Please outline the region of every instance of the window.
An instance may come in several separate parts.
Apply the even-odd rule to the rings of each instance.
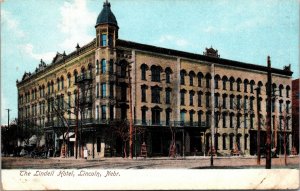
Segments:
[[[193,106],[193,100],[194,92],[192,91],[191,90],[189,96],[190,106]]]
[[[100,119],[105,120],[106,118],[106,107],[107,106],[103,105],[101,107],[101,116],[102,118]]]
[[[169,109],[167,109],[166,112],[166,125],[170,125],[170,114],[171,110]]]
[[[209,111],[207,112],[206,113],[206,126],[210,127],[208,126],[210,126],[210,122],[211,116]]]
[[[112,74],[114,73],[114,63],[113,59],[110,59],[109,66],[109,73]]]
[[[146,92],[147,86],[146,85],[142,85],[141,88],[141,100],[142,102],[146,102]]]
[[[279,85],[279,96],[282,97],[282,92],[283,86],[281,85]]]
[[[198,126],[201,127],[202,125],[202,116],[203,112],[201,111],[199,111],[198,114]]]
[[[232,134],[230,134],[230,150],[234,149],[233,148],[233,143],[234,135]]]
[[[226,138],[227,138],[226,134],[223,134],[222,139],[223,139],[222,143],[223,147],[223,151],[224,150],[228,149],[226,147]]]
[[[282,109],[283,101],[281,99],[279,102],[279,112],[282,113]]]
[[[290,117],[287,117],[286,120],[286,129],[289,130],[290,129],[289,126],[290,121]]]
[[[244,83],[244,92],[247,93],[247,89],[248,81],[245,80]]]
[[[107,46],[107,34],[101,34],[101,40],[100,45],[103,46]]]
[[[226,100],[227,96],[226,94],[223,94],[223,109],[226,109],[227,108],[227,104]]]
[[[271,111],[274,112],[275,112],[275,101],[276,100],[272,99],[271,104]]]
[[[254,81],[251,81],[250,84],[250,93],[254,93]]]
[[[230,81],[230,91],[233,91],[233,86],[234,80],[232,78]]]
[[[110,33],[110,35],[108,35],[108,43],[111,48],[113,45],[113,37]]]
[[[250,100],[250,109],[252,112],[253,108],[254,97],[251,97]]]
[[[227,79],[225,78],[222,79],[223,85],[223,90],[226,90],[226,83]]]
[[[246,95],[244,98],[244,108],[245,112],[247,109],[248,101],[248,97]]]
[[[290,95],[289,91],[290,93],[290,87],[288,85],[286,88],[286,97],[289,98],[289,93]]]
[[[162,89],[157,86],[155,86],[151,88],[151,102],[154,103],[160,103],[160,90]]]
[[[167,90],[166,88],[166,104],[170,104],[171,91],[172,90],[168,88]]]
[[[230,109],[233,109],[234,107],[234,95],[230,95]]]
[[[233,128],[233,121],[234,113],[230,113],[230,128]]]
[[[204,94],[200,91],[199,93],[198,91],[198,107],[202,107],[202,100],[201,102],[202,98],[202,94]]]
[[[104,84],[101,84],[101,98],[107,97],[106,96],[106,83],[102,83]]]
[[[192,72],[190,72],[189,75],[189,85],[192,86],[193,86],[193,79],[195,74]]]
[[[272,96],[275,96],[276,88],[276,84],[272,84]]]
[[[156,66],[152,66],[151,69],[151,80],[154,82],[160,82],[160,78],[161,68]]]
[[[225,111],[222,115],[223,118],[222,119],[223,128],[226,128],[226,114]]]
[[[167,68],[166,71],[166,83],[170,83],[171,79],[170,81],[171,77],[171,69]]]
[[[210,106],[210,94],[208,92],[206,95],[206,107],[209,108]]]
[[[76,84],[77,80],[78,74],[76,70],[74,73],[74,81]]]
[[[219,83],[218,82],[220,77],[218,76],[220,75],[216,75],[214,81],[215,85],[215,89],[216,89],[220,88],[218,86]]]
[[[109,84],[110,98],[113,98],[114,96],[114,84],[112,83]]]
[[[110,105],[110,106],[109,110],[110,108],[109,115],[111,116],[109,116],[111,121],[112,120],[114,119],[114,105]]]
[[[253,113],[250,117],[250,128],[253,129],[254,127],[254,117]]]
[[[64,89],[64,79],[65,78],[61,77],[61,88]]]
[[[240,86],[241,82],[238,78],[237,83],[237,91],[240,92]]]
[[[68,75],[68,86],[70,89],[71,85],[71,77],[72,76]]]
[[[290,113],[289,109],[290,111],[290,101],[286,101],[286,113],[289,114]]]
[[[103,59],[101,61],[101,72],[102,74],[106,73],[106,61],[107,60]]]
[[[215,94],[215,98],[214,96],[215,100],[215,108],[218,108],[219,106],[219,94]]]
[[[193,121],[194,116],[192,115],[194,115],[194,111],[192,109],[189,113],[190,117],[190,126],[193,126],[193,123],[194,119]]]
[[[142,80],[146,80],[146,73],[147,67],[144,63],[141,67],[141,78]]]
[[[240,118],[241,114],[238,113],[237,116],[237,128],[240,128]]]
[[[185,84],[185,78],[184,80],[185,75],[185,71],[183,70],[181,71],[180,72],[180,84],[183,85]]]
[[[161,109],[159,108],[153,108],[152,111],[152,124],[155,125],[159,125],[160,123],[160,115]]]
[[[101,138],[99,137],[97,137],[97,152],[101,152]]]
[[[214,117],[215,127],[218,128],[219,118],[219,113],[217,112],[216,111]]]
[[[211,76],[210,75],[206,75],[206,88],[210,88],[210,82]]]
[[[187,111],[183,110],[181,111],[180,112],[180,122],[183,124],[181,124],[182,126],[185,121],[185,116],[186,112]]]
[[[181,105],[185,105],[185,93],[186,92],[182,91],[180,93],[180,101]]]
[[[258,98],[258,110],[261,111],[261,104],[262,98],[260,98],[262,97]]]
[[[144,107],[143,106],[141,110],[142,114],[142,124],[146,124],[146,113],[147,109]]]
[[[247,114],[245,114],[244,117],[244,127],[246,130],[247,126]]]
[[[197,78],[198,76],[198,87],[202,87],[201,86],[203,75],[202,73],[198,73]]]

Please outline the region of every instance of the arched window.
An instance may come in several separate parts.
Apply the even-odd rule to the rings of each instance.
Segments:
[[[89,71],[88,76],[91,80],[92,76],[92,64],[89,64],[88,67],[88,73]]]
[[[73,74],[74,72],[74,82],[77,83],[78,74],[77,70],[74,70]]]
[[[210,73],[207,73],[205,77],[206,79],[206,88],[210,88],[210,82],[211,78],[212,78]]]
[[[69,73],[67,74],[68,82],[68,86],[70,89],[71,85],[71,74]]]
[[[222,140],[223,150],[226,150],[227,148],[226,144],[227,134],[223,134],[222,137],[223,142]]]
[[[61,82],[61,89],[64,89],[64,77],[62,75],[60,80]]]
[[[146,72],[148,68],[148,66],[146,64],[142,64],[141,67],[141,78],[142,80],[146,80]]]
[[[200,71],[197,75],[198,81],[198,87],[202,87],[202,81],[203,75]]]
[[[290,86],[288,84],[286,87],[286,97],[289,98],[290,92]]]
[[[223,86],[223,90],[226,90],[226,83],[228,79],[226,76],[223,76],[222,79]]]
[[[158,66],[152,66],[151,69],[151,80],[154,82],[160,82],[160,78],[161,68]]]
[[[242,82],[242,81],[239,77],[236,81],[237,85],[237,91],[240,91],[240,85]]]
[[[254,93],[254,88],[255,82],[256,81],[252,80],[250,82],[250,93]]]
[[[160,113],[162,110],[160,107],[156,106],[151,109],[152,111],[152,124],[155,125],[160,125]]]
[[[236,80],[232,77],[231,76],[229,80],[230,82],[230,91],[233,91],[233,85],[235,81]]]
[[[283,88],[284,88],[282,84],[280,84],[279,87],[279,96],[282,97],[282,92]]]
[[[192,71],[190,71],[189,74],[189,85],[192,86],[193,86],[193,79],[195,75],[196,74]]]
[[[249,82],[248,79],[245,79],[244,82],[244,92],[247,93],[247,86]]]
[[[185,70],[181,70],[180,73],[180,83],[181,85],[185,85],[185,79],[186,71]]]
[[[218,83],[220,79],[220,77],[217,73],[217,75],[215,75],[214,80],[215,85],[215,89],[216,89],[220,88],[218,87],[219,83]]]
[[[166,76],[166,83],[170,83],[171,79],[171,75],[172,71],[171,68],[167,67],[165,70]]]
[[[60,89],[60,80],[61,79],[57,78],[57,86],[58,92]]]
[[[106,61],[107,60],[103,59],[101,61],[101,72],[102,74],[106,73]]]

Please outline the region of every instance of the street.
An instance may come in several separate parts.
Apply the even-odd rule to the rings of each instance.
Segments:
[[[76,159],[72,158],[59,158],[39,159],[20,157],[2,157],[2,169],[81,169],[85,168],[106,169],[238,169],[265,168],[265,158],[261,158],[261,166],[256,166],[256,157],[248,157],[214,158],[214,165],[212,168],[210,165],[210,157],[192,157],[178,158],[170,158],[166,157],[152,158],[139,158],[135,159],[113,158],[105,158],[97,160]],[[287,166],[284,165],[284,157],[272,158],[272,169],[280,168],[299,169],[299,156],[287,157]]]

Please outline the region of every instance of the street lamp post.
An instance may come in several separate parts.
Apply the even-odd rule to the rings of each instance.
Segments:
[[[267,71],[268,71],[267,75],[268,79],[267,84],[267,126],[266,131],[267,135],[266,144],[266,169],[271,169],[271,88],[272,82],[271,65],[270,56],[268,56],[267,61],[268,66]]]

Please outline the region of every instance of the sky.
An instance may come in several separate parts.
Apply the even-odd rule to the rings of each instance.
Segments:
[[[272,67],[281,69],[286,65],[291,64],[294,79],[299,78],[299,0],[293,0],[250,0],[166,0],[162,1],[156,0],[109,0],[113,12],[118,22],[120,39],[195,53],[202,54],[205,49],[211,46],[219,51],[220,57],[238,61],[266,66],[267,55],[271,57]],[[102,9],[104,0],[49,0],[45,1],[37,0],[5,0],[1,4],[1,124],[7,124],[7,108],[11,109],[10,119],[17,118],[17,96],[16,79],[20,80],[25,72],[33,72],[42,58],[48,65],[56,54],[65,50],[67,54],[74,51],[77,43],[82,46],[95,38],[95,26],[97,17]]]

